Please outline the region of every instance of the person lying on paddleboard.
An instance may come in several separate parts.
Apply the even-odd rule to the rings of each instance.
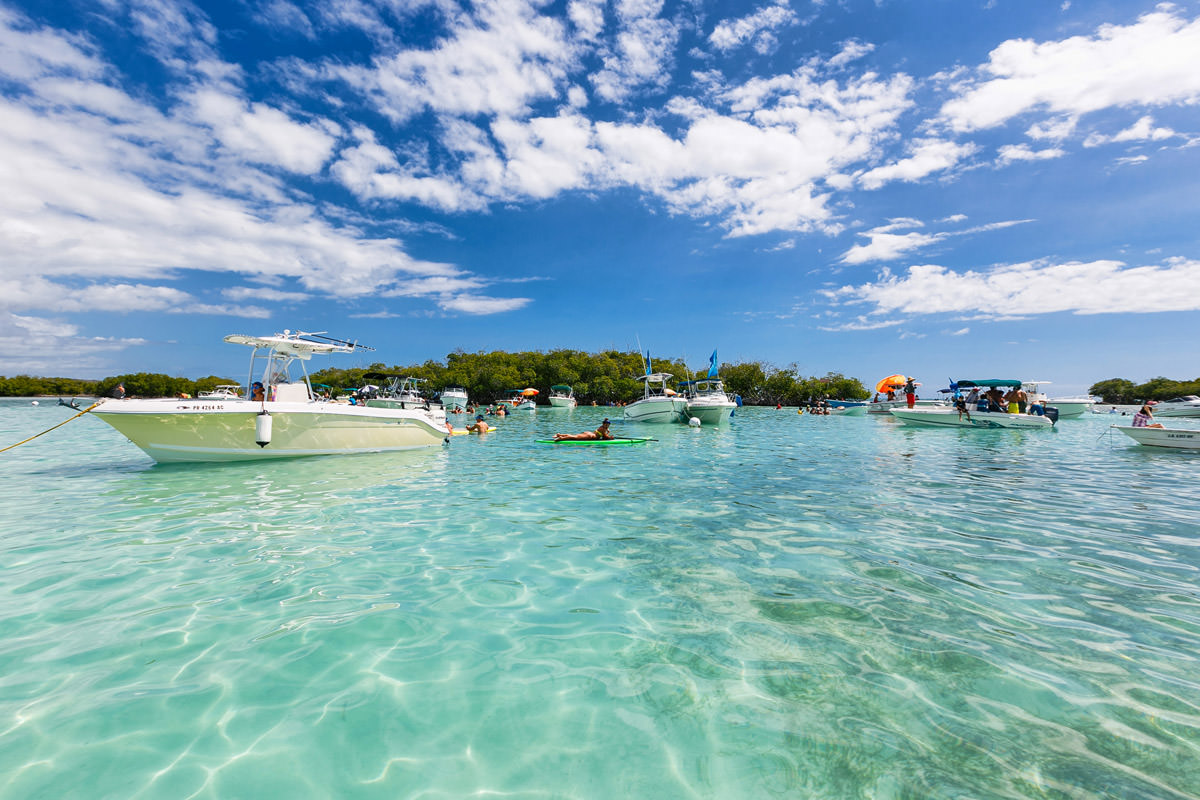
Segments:
[[[554,441],[564,441],[568,440],[572,441],[595,440],[611,440],[615,438],[609,430],[610,422],[606,417],[595,431],[588,431],[576,434],[554,434]]]

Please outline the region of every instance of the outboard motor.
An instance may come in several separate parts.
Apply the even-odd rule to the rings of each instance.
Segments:
[[[1044,415],[1051,420],[1052,424],[1057,422],[1059,417],[1059,410],[1057,407],[1049,406],[1045,406]]]

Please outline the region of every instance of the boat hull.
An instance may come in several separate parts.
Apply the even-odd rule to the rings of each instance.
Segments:
[[[556,408],[575,408],[577,405],[577,400],[573,397],[552,396],[548,398],[550,406]]]
[[[452,392],[443,392],[441,396],[441,401],[446,411],[453,412],[464,411],[469,401],[466,393],[459,393],[451,391]]]
[[[736,408],[736,404],[732,401],[714,402],[693,401],[687,403],[685,407],[685,415],[689,418],[698,418],[703,426],[719,426],[727,422]]]
[[[1058,409],[1060,419],[1079,417],[1091,412],[1094,406],[1094,402],[1090,400],[1061,399],[1063,400],[1048,400],[1047,405]]]
[[[1053,421],[1047,417],[1027,414],[1012,414],[1001,412],[987,412],[975,411],[960,416],[954,408],[941,408],[909,409],[891,409],[890,415],[906,424],[943,427],[976,428],[1019,428],[1026,429],[1053,428]]]
[[[1146,446],[1179,449],[1200,450],[1200,429],[1158,428],[1123,426],[1113,426],[1138,443]]]
[[[322,455],[406,450],[441,445],[447,433],[431,414],[417,410],[399,410],[316,402],[289,402],[141,400],[108,401],[90,413],[105,421],[159,463],[244,461]],[[263,407],[271,414],[272,429],[269,443],[260,447],[256,442],[256,420]]]
[[[866,416],[867,410],[866,404],[858,405],[833,406],[831,402],[830,414],[840,416]]]
[[[1165,418],[1195,418],[1200,417],[1200,404],[1181,404],[1174,406],[1160,403],[1152,407],[1154,417],[1158,419]]]
[[[687,405],[685,400],[681,398],[651,397],[631,403],[623,409],[623,418],[628,421],[656,423],[682,423],[687,421],[685,416]]]

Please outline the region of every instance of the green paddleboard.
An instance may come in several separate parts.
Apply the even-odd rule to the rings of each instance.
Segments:
[[[624,445],[641,444],[652,440],[649,438],[617,438],[610,440],[562,440],[558,441],[551,439],[544,439],[536,440],[536,443],[566,445],[580,445],[603,446]]]

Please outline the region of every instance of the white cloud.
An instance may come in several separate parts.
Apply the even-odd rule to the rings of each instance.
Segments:
[[[977,150],[977,146],[973,144],[961,144],[949,141],[934,139],[925,139],[914,141],[910,148],[912,155],[894,163],[869,170],[860,176],[859,180],[862,186],[869,190],[877,189],[889,182],[897,180],[914,182],[930,174],[948,169]]]
[[[662,10],[662,0],[616,0],[616,12],[618,27],[615,46],[601,49],[603,68],[592,75],[591,80],[597,95],[610,102],[620,104],[642,89],[664,87],[668,79],[672,53],[679,37],[679,29],[674,23],[659,16]]]
[[[1172,104],[1195,104],[1200,96],[1200,72],[1195,65],[1195,54],[1200,51],[1200,19],[1189,22],[1167,3],[1127,26],[1103,25],[1094,36],[1078,36],[1040,43],[1022,39],[1006,41],[992,51],[977,80],[967,82],[956,97],[942,105],[941,117],[954,131],[968,131],[995,127],[1018,115],[1039,108],[1055,114],[1074,116],[1111,107],[1156,106]]]
[[[1006,145],[1001,147],[998,152],[998,163],[1002,165],[1018,161],[1033,161],[1060,158],[1066,154],[1064,150],[1057,148],[1048,148],[1036,151],[1024,144],[1017,145]]]
[[[895,275],[885,270],[877,281],[856,286],[847,286],[825,293],[833,302],[874,306],[866,318],[877,314],[889,319],[896,314],[978,313],[992,317],[1070,312],[1077,314],[1138,313],[1200,310],[1200,260],[1170,259],[1162,265],[1129,267],[1118,261],[1052,263],[1047,261],[1005,265],[988,270],[955,272],[938,265],[912,266],[904,275]]]
[[[112,371],[111,356],[121,350],[145,344],[145,339],[135,338],[86,337],[81,335],[77,326],[59,320],[5,313],[0,313],[0,373],[12,374],[17,371],[34,374],[80,377],[99,377]]]
[[[1093,134],[1087,137],[1084,142],[1084,147],[1094,147],[1108,143],[1143,141],[1160,141],[1179,136],[1173,129],[1155,126],[1152,117],[1147,115],[1142,117],[1130,127],[1110,136],[1105,136],[1101,134]]]
[[[770,34],[797,21],[797,15],[788,6],[786,0],[779,1],[761,8],[749,15],[741,18],[723,20],[717,23],[709,37],[710,43],[719,51],[729,51],[750,41]]]
[[[438,302],[442,308],[449,311],[457,311],[468,314],[483,315],[506,312],[521,308],[531,302],[529,298],[499,298],[471,295],[460,295]]]
[[[1035,140],[1047,140],[1060,141],[1065,139],[1073,133],[1079,121],[1076,117],[1063,117],[1042,121],[1034,124],[1026,131],[1026,135]]]
[[[886,224],[858,234],[868,239],[867,244],[856,244],[843,254],[841,261],[847,264],[858,264],[874,261],[892,261],[907,253],[924,248],[948,238],[1003,229],[1033,221],[1029,220],[1011,220],[995,222],[956,231],[945,231],[929,234],[917,232],[899,233],[895,231],[924,226],[919,220],[908,218],[893,218]],[[942,222],[960,222],[967,218],[960,214],[947,218]]]
[[[954,336],[959,336],[966,335],[970,333],[970,327],[964,327],[957,330],[950,332],[949,335]]]
[[[6,306],[66,310],[71,307],[260,316],[268,314],[260,307],[212,303],[158,283],[189,270],[199,273],[232,273],[263,280],[287,279],[324,296],[353,297],[376,292],[415,276],[461,274],[457,267],[412,259],[398,240],[368,236],[353,226],[331,222],[307,195],[290,192],[276,175],[258,167],[263,164],[308,174],[318,170],[330,151],[336,127],[322,121],[296,123],[280,111],[239,98],[235,71],[211,61],[196,66],[202,74],[186,76],[180,104],[160,110],[104,82],[111,70],[95,58],[80,39],[40,29],[0,9],[0,78],[21,83],[25,90],[0,97],[0,183],[0,244],[5,278],[18,282]],[[146,23],[168,38],[180,36],[185,19],[166,14]],[[32,302],[39,280],[63,281],[63,294]]]
[[[843,43],[842,50],[828,61],[830,67],[840,67],[852,62],[870,53],[875,49],[875,45],[852,39]]]
[[[367,95],[384,114],[401,123],[426,110],[441,114],[521,116],[537,100],[557,97],[565,84],[572,53],[563,23],[553,18],[536,15],[533,4],[516,0],[498,0],[479,4],[476,17],[460,17],[453,32],[430,49],[401,50],[369,67],[329,64],[325,72]]]

